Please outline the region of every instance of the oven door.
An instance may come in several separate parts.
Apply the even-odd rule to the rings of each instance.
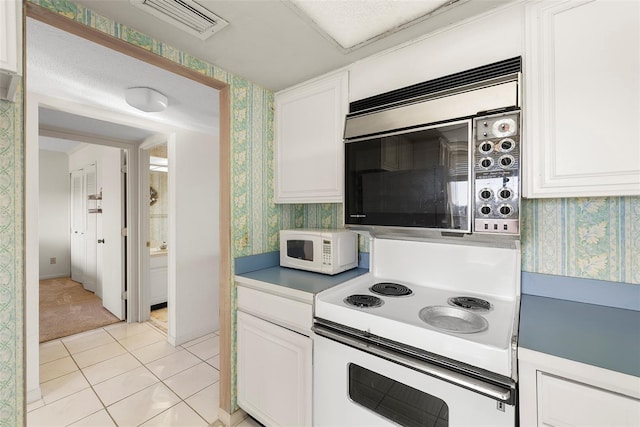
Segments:
[[[494,427],[515,426],[515,407],[433,376],[425,374],[388,360],[317,335],[314,338],[313,394],[313,426],[411,426],[434,427],[489,426]]]

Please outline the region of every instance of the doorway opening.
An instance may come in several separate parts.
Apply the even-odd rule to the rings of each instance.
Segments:
[[[126,247],[116,226],[120,226],[121,219],[127,217],[125,199],[126,178],[122,172],[122,160],[126,155],[126,151],[120,148],[91,144],[53,137],[41,136],[39,150],[39,327],[39,342],[44,342],[125,320],[126,314],[121,301],[122,290],[126,288]],[[47,115],[46,109],[40,109],[41,132],[46,132],[43,128]]]
[[[219,162],[219,167],[210,172],[214,173],[217,177],[214,181],[204,180],[193,186],[183,185],[175,178],[173,184],[170,179],[169,186],[174,189],[180,187],[182,196],[191,196],[195,194],[201,196],[199,206],[203,207],[202,201],[212,200],[201,189],[208,190],[214,188],[220,191],[219,200],[221,206],[212,210],[208,206],[193,211],[203,217],[210,217],[213,212],[220,213],[219,224],[208,226],[205,230],[217,230],[214,239],[219,245],[220,250],[219,257],[212,262],[207,262],[203,265],[215,265],[221,268],[213,274],[209,274],[207,279],[221,284],[219,294],[221,321],[221,339],[220,373],[221,377],[220,396],[221,408],[230,411],[230,399],[229,395],[231,374],[229,349],[230,335],[230,315],[231,311],[230,302],[230,242],[229,226],[230,222],[229,213],[229,141],[230,137],[229,86],[221,82],[197,72],[178,65],[169,60],[165,59],[116,39],[81,24],[74,22],[54,13],[49,12],[37,5],[27,4],[27,16],[45,22],[70,33],[78,35],[86,40],[91,40],[103,45],[112,47],[117,51],[141,60],[149,64],[154,64],[175,74],[183,76],[212,88],[220,90],[220,127],[215,134],[219,139],[219,146],[215,146],[215,160]],[[212,159],[209,153],[205,156],[189,156],[188,152],[181,151],[184,147],[183,143],[178,144],[174,141],[169,140],[169,153],[173,149],[178,155],[183,167],[187,164]],[[178,290],[178,297],[187,300],[186,307],[193,303],[190,299],[191,295],[197,299],[199,294],[190,292],[188,287],[194,282],[191,277],[185,277],[185,286]],[[35,355],[37,365],[37,351],[29,351],[32,344],[32,334],[27,329],[27,352],[28,362],[32,362]],[[137,197],[128,198],[138,204],[142,197],[143,189],[139,185],[131,186],[131,190],[137,193]],[[97,99],[92,86],[85,89],[81,88],[76,92],[87,96],[92,99]],[[139,152],[131,150],[130,166],[139,166]],[[145,305],[132,307],[129,303],[128,311],[136,313],[140,317]],[[136,223],[129,223],[128,239],[140,238],[138,232],[130,233]],[[27,301],[27,328],[33,323],[29,301]],[[187,310],[183,312],[193,317],[194,324],[200,318],[197,313]],[[175,237],[179,237],[175,229],[170,232],[170,248]],[[185,265],[185,271],[174,271],[174,276],[184,273],[190,273],[189,265]],[[26,104],[26,110],[33,109],[34,99],[29,99]],[[31,125],[27,119],[27,139],[29,134],[34,134]],[[137,289],[132,289],[140,283],[132,283],[128,291],[134,295]],[[192,250],[193,257],[199,254],[194,250],[202,247],[193,248],[187,245],[185,250]],[[177,331],[183,335],[175,337],[176,341],[185,339],[185,331]],[[27,372],[27,392],[31,391],[29,380],[29,372]],[[135,261],[141,262],[140,253],[131,255],[139,258]],[[193,141],[192,135],[184,134],[185,138]],[[141,75],[147,77],[146,73],[129,73],[133,75]],[[169,268],[178,264],[174,258]],[[200,299],[212,300],[209,296],[203,299],[201,294]],[[170,257],[178,251],[173,251],[169,253]],[[27,283],[31,272],[27,272]],[[193,173],[190,177],[195,178],[197,174]],[[177,201],[173,205],[183,205]],[[216,311],[208,307],[208,312]],[[210,161],[207,168],[212,169]],[[31,91],[35,85],[30,84]],[[26,208],[27,216],[30,210]],[[30,70],[30,77],[34,74]],[[27,41],[30,33],[27,32]],[[26,367],[32,366],[28,363]],[[130,267],[135,268],[136,264]],[[172,320],[170,315],[170,325]]]
[[[129,211],[130,187],[138,181],[127,176],[128,164],[137,143],[154,133],[113,123],[108,125],[97,119],[41,105],[28,116],[38,122],[38,182],[39,203],[38,228],[39,270],[40,288],[40,342],[47,341],[127,319],[127,284],[135,276],[129,267],[136,264],[128,259],[136,251],[129,247],[127,236],[128,224],[138,213]],[[92,135],[83,129],[91,129]]]

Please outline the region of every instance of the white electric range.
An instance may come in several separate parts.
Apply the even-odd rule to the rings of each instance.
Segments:
[[[517,241],[510,247],[495,247],[429,242],[372,239],[371,272],[325,291],[315,297],[314,330],[318,336],[314,343],[314,425],[415,425],[440,426],[473,425],[514,426],[516,417],[517,385],[516,353],[520,295],[520,250]]]

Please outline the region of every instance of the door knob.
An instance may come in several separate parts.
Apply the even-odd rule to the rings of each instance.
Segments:
[[[98,241],[96,242],[104,244],[105,242],[105,240],[103,239],[98,239]]]

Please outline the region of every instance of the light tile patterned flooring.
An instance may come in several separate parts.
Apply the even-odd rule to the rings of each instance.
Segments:
[[[147,323],[121,323],[40,344],[40,375],[42,399],[27,406],[27,427],[54,426],[183,426],[207,426],[218,419],[219,377],[219,337],[217,333],[210,334],[177,347],[171,346],[166,340],[166,335]],[[242,424],[247,427],[257,425],[249,419]]]

